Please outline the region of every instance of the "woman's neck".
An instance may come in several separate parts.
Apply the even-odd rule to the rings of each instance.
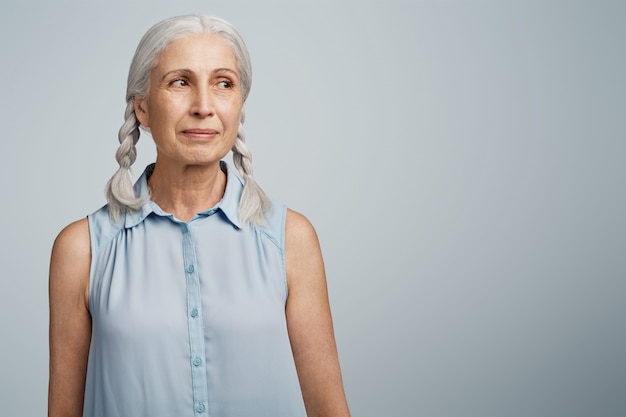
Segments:
[[[221,169],[219,161],[214,164],[204,166],[175,166],[165,163],[161,163],[157,160],[154,170],[148,181],[150,192],[150,198],[163,210],[174,215],[177,219],[187,222],[196,214],[215,206],[223,197],[226,185],[226,175]]]

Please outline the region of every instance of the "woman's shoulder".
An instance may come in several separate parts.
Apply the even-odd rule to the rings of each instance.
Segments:
[[[272,240],[278,246],[284,250],[287,245],[292,245],[296,242],[304,244],[306,246],[317,244],[317,235],[313,226],[309,220],[302,214],[294,210],[289,208],[283,204],[272,201],[272,206],[270,210],[265,213],[265,224],[255,226]]]
[[[310,294],[317,293],[317,289],[325,288],[325,277],[323,259],[317,234],[311,222],[304,215],[288,208],[286,216],[285,235],[285,263],[287,283],[292,301],[296,299],[303,299],[301,294]]]
[[[71,223],[62,229],[56,238],[53,245],[53,255],[64,256],[77,256],[77,257],[90,255],[90,238],[88,220],[86,217]]]
[[[78,258],[91,259],[91,253],[93,249],[94,239],[99,242],[101,235],[110,235],[112,230],[117,228],[118,225],[111,221],[107,205],[104,206],[84,217],[69,224],[63,228],[56,238],[53,247],[53,257],[56,253],[62,256],[74,256]]]
[[[80,251],[86,244],[89,248],[89,230],[88,219],[85,217],[71,223],[63,228],[56,238],[54,244],[54,248],[65,248]]]
[[[314,227],[307,217],[296,211],[288,208],[286,209],[285,228],[285,243],[293,248],[294,247],[299,251],[307,252],[311,250],[317,251],[319,248],[318,236]]]
[[[63,228],[54,241],[51,257],[50,270],[50,284],[51,288],[63,288],[68,289],[73,288],[77,289],[86,288],[88,281],[91,256],[90,247],[89,227],[87,218],[83,218],[70,224]]]
[[[316,232],[312,224],[306,216],[301,213],[287,207],[286,212],[286,228],[292,233],[305,237],[310,234]]]

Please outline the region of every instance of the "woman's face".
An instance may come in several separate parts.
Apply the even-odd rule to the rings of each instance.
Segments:
[[[198,34],[171,42],[161,54],[150,74],[150,89],[147,97],[134,99],[135,112],[140,124],[150,129],[157,148],[157,161],[183,165],[207,165],[218,161],[225,156],[232,147],[236,139],[243,102],[240,81],[240,75],[236,59],[230,48],[220,36],[212,34]]]

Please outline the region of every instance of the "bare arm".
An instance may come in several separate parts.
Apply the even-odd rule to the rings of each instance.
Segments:
[[[298,213],[289,210],[287,214],[286,227],[285,255],[289,293],[286,310],[288,329],[306,409],[308,417],[346,417],[350,415],[344,391],[334,335],[323,262],[320,248],[315,230],[308,220]]]
[[[91,260],[89,234],[87,219],[82,219],[66,227],[55,240],[51,257],[49,281],[50,326],[49,330],[50,366],[48,412],[48,417],[82,417],[87,364],[91,333],[91,319],[88,307],[88,296],[90,261]]]

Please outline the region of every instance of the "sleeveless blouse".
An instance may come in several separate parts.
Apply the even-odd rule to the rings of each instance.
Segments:
[[[198,214],[188,222],[180,221],[149,200],[138,211],[125,214],[113,224],[106,206],[88,216],[92,257],[90,275],[89,306],[92,318],[92,333],[85,390],[84,417],[298,417],[306,415],[287,330],[285,311],[287,293],[284,251],[285,206],[275,203],[266,216],[267,225],[263,227],[238,222],[238,205],[243,185],[233,167],[222,161],[222,169],[228,175],[224,197],[214,208]],[[153,169],[151,164],[134,186],[137,195],[148,195],[147,180]]]

